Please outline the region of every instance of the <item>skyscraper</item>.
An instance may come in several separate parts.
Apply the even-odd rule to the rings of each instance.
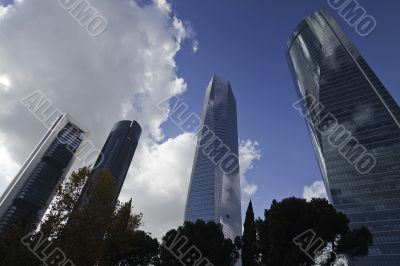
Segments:
[[[22,168],[10,184],[0,199],[0,233],[4,232],[12,225],[33,217],[40,219],[53,198],[57,186],[65,177],[74,160],[73,156],[81,143],[88,132],[80,126],[68,115],[65,114],[57,118],[57,119],[40,142],[24,164]]]
[[[400,255],[400,108],[357,50],[326,11],[318,11],[301,22],[290,37],[288,43],[288,58],[303,110],[322,174],[329,199],[338,210],[347,214],[351,222],[351,227],[367,226],[374,235],[374,243],[367,257],[358,259],[353,265],[399,265]]]
[[[220,77],[214,75],[209,84],[206,93],[203,111],[202,123],[198,137],[190,184],[187,199],[185,213],[185,220],[195,222],[198,218],[207,221],[214,221],[223,225],[224,236],[233,240],[237,236],[241,236],[242,232],[240,185],[238,153],[238,136],[236,106],[236,101],[230,83]]]
[[[116,202],[124,182],[139,141],[142,130],[139,124],[135,121],[130,121],[124,120],[116,123],[112,129],[95,164],[95,167],[92,172],[92,182],[88,182],[83,191],[81,197],[81,202],[80,207],[84,206],[89,198],[91,188],[96,182],[96,177],[101,171],[106,170],[115,178],[116,184],[116,193],[114,199]]]

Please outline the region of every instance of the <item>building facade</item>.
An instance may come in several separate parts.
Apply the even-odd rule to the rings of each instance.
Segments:
[[[55,123],[51,127],[24,164],[22,168],[7,188],[0,199],[0,235],[12,226],[31,218],[36,219],[41,219],[53,198],[54,194],[59,183],[63,181],[74,159],[74,155],[80,145],[84,139],[89,133],[68,115],[64,114],[56,119]]]
[[[232,239],[242,235],[241,203],[238,149],[238,136],[236,106],[236,101],[231,86],[230,82],[214,75],[207,88],[203,110],[202,123],[199,131],[192,172],[185,210],[185,220],[194,222],[198,219],[206,221],[214,221],[222,224],[225,237]]]
[[[116,188],[114,200],[116,202],[120,193],[132,160],[137,147],[142,130],[139,124],[135,121],[124,120],[116,123],[113,127],[94,166],[92,173],[91,182],[88,182],[84,188],[80,200],[81,202],[80,207],[84,207],[88,201],[91,189],[96,182],[96,178],[100,172],[106,170],[115,178],[116,184]]]
[[[299,109],[306,118],[306,122],[320,167],[329,199],[336,209],[347,214],[351,222],[351,227],[367,226],[374,235],[374,243],[369,252],[369,256],[352,261],[353,265],[373,266],[390,266],[399,265],[400,257],[400,108],[364,59],[329,14],[325,11],[318,11],[301,22],[291,35],[288,42],[288,60],[300,100],[294,106]]]

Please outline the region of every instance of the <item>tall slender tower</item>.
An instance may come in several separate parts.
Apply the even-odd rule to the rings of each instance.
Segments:
[[[57,119],[40,142],[24,164],[22,168],[10,184],[0,199],[0,234],[4,233],[10,226],[24,221],[31,218],[40,219],[52,200],[58,184],[63,181],[71,165],[74,160],[73,156],[84,139],[89,133],[68,115],[64,114]]]
[[[142,130],[139,124],[135,121],[124,120],[116,123],[112,129],[95,164],[95,167],[92,172],[92,180],[85,186],[81,194],[80,203],[81,201],[80,207],[84,207],[88,201],[92,187],[96,182],[96,177],[101,171],[106,170],[115,178],[116,184],[116,189],[114,199],[115,203],[117,200],[124,182],[139,141]]]
[[[368,257],[358,259],[353,265],[385,265],[390,266],[399,265],[400,257],[400,108],[357,50],[326,11],[318,11],[301,22],[290,37],[288,43],[288,60],[301,102],[316,155],[319,163],[329,199],[338,210],[347,214],[351,222],[351,227],[368,226],[374,237],[374,244],[370,249]]]
[[[185,216],[185,221],[195,221],[199,219],[206,221],[214,221],[222,224],[225,237],[232,239],[242,234],[241,206],[238,149],[238,136],[236,106],[236,101],[230,83],[220,77],[214,75],[209,84],[206,93],[203,111],[202,124],[199,133],[186,205]]]

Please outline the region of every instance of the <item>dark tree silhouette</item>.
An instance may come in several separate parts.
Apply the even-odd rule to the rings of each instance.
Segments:
[[[165,266],[182,266],[182,262],[186,265],[195,265],[194,262],[198,263],[202,262],[200,265],[207,265],[207,260],[217,266],[228,266],[233,265],[235,261],[239,258],[239,255],[235,245],[231,240],[224,238],[222,229],[222,225],[216,223],[212,221],[206,222],[198,219],[195,223],[191,222],[186,222],[177,229],[170,230],[163,238],[163,245],[161,246],[160,259],[160,265]]]
[[[257,246],[256,229],[256,225],[254,215],[253,208],[251,200],[250,201],[246,213],[243,235],[242,240],[242,252],[241,256],[242,260],[242,266],[253,266],[257,265]]]
[[[330,265],[336,259],[336,255],[346,254],[352,257],[368,255],[368,247],[372,244],[372,235],[368,229],[363,227],[354,230],[349,229],[349,220],[346,215],[335,210],[335,208],[324,199],[313,199],[309,202],[303,199],[295,198],[288,198],[278,202],[274,200],[269,210],[265,210],[265,220],[259,220],[256,222],[262,256],[262,263],[266,265],[283,266],[296,265],[313,265],[312,257],[319,251],[325,250],[324,258],[320,265]],[[325,248],[330,247],[329,251]]]
[[[66,182],[59,187],[56,194],[56,199],[53,203],[40,229],[46,239],[50,240],[54,247],[60,248],[70,260],[78,266],[107,265],[133,265],[137,266],[154,265],[158,262],[159,245],[157,240],[152,238],[149,234],[138,229],[141,224],[142,214],[134,214],[132,208],[132,199],[128,202],[115,204],[113,198],[115,187],[114,177],[107,171],[102,172],[97,176],[98,181],[91,192],[87,206],[81,209],[75,207],[83,187],[89,178],[91,172],[89,168],[81,168],[70,176]],[[0,246],[0,266],[17,265],[43,265],[35,255],[30,252],[21,242],[22,237],[36,229],[35,225],[31,223],[27,225],[15,225],[5,239],[1,239]]]
[[[24,266],[28,265],[27,262],[31,262],[29,265],[35,266],[39,266],[40,262],[27,248],[27,247],[21,244],[20,240],[35,229],[34,223],[31,221],[27,221],[11,227],[5,234],[0,237],[0,265],[3,266],[13,265],[14,266]]]

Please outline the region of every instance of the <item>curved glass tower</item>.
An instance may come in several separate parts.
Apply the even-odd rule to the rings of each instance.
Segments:
[[[106,170],[115,178],[116,184],[116,189],[114,199],[116,203],[121,190],[139,141],[142,131],[140,125],[135,121],[124,120],[116,123],[113,127],[102,149],[101,153],[96,161],[95,166],[92,172],[92,182],[88,182],[85,186],[81,194],[81,202],[80,207],[84,207],[88,201],[92,185],[96,182],[96,177],[101,171]]]
[[[318,11],[301,22],[290,37],[288,44],[288,60],[302,105],[308,127],[330,201],[338,210],[347,214],[351,221],[351,227],[366,225],[374,234],[374,243],[370,250],[368,257],[358,259],[353,265],[399,265],[400,259],[400,108],[357,50],[350,42],[331,16],[325,11]]]
[[[225,237],[232,239],[242,234],[240,183],[238,153],[238,140],[236,106],[236,101],[230,83],[220,77],[214,75],[207,88],[203,110],[202,125],[199,132],[195,154],[185,212],[185,220],[194,222],[198,219],[206,221],[214,221],[222,224]]]

